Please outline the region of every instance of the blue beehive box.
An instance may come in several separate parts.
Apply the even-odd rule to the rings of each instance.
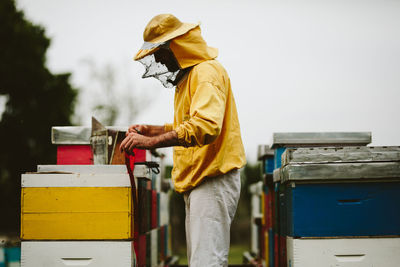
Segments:
[[[274,169],[274,150],[273,150],[267,145],[259,145],[258,148],[258,154],[257,156],[259,161],[261,161],[263,166],[263,173],[266,174],[272,174]]]
[[[7,264],[7,266],[14,264],[19,264],[21,257],[21,248],[19,247],[6,247],[5,250],[5,261]]]
[[[377,236],[400,235],[400,214],[398,206],[400,202],[400,147],[344,147],[342,148],[309,148],[287,149],[282,158],[283,166],[280,170],[280,224],[281,234],[293,237],[325,237],[348,236]]]

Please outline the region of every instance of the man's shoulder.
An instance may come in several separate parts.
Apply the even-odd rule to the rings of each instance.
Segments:
[[[225,70],[221,63],[215,59],[210,59],[212,60],[207,60],[200,63],[194,66],[194,70],[195,69],[199,71],[200,70],[208,70],[213,71],[211,70],[217,71],[221,71],[221,70],[225,71]]]
[[[224,68],[221,64],[221,63],[214,59],[210,60],[204,61],[200,63],[193,67],[193,72],[194,76],[196,76],[199,82],[204,81],[212,81],[217,82],[217,81],[221,82],[221,77],[224,81],[228,76],[225,69]]]

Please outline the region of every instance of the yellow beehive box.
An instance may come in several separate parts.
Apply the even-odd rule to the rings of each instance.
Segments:
[[[128,173],[34,173],[22,175],[21,214],[21,239],[26,240],[112,240],[131,239],[133,235],[132,229],[133,217],[132,192]]]

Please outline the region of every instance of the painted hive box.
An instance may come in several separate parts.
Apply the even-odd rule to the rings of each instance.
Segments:
[[[22,175],[21,210],[21,240],[104,240],[109,239],[116,240],[133,238],[133,215],[132,194],[129,175],[125,173],[34,173]]]

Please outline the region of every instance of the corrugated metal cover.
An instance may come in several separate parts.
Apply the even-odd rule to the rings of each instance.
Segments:
[[[379,162],[400,161],[400,146],[392,146],[390,147],[346,147],[314,148],[287,148],[282,157],[282,162],[283,166],[294,163],[336,163],[343,162],[341,163],[350,162]]]
[[[273,133],[272,149],[281,146],[287,147],[292,145],[295,146],[331,146],[362,145],[366,145],[371,143],[371,132],[282,132],[278,133]]]
[[[90,143],[91,131],[91,127],[85,126],[58,126],[52,127],[51,134],[51,139],[53,144],[62,145],[81,145],[85,144],[89,145]],[[106,128],[111,130],[122,131],[127,131],[128,127],[108,126]]]

